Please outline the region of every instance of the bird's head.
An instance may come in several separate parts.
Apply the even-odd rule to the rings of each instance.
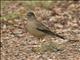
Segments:
[[[34,13],[32,12],[28,12],[27,14],[27,18],[30,19],[35,19],[36,18]]]

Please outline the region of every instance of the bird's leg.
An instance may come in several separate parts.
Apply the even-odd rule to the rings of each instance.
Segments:
[[[43,38],[38,38],[40,43],[39,42],[39,47],[43,46],[42,45],[46,40]]]
[[[42,42],[45,42],[46,41],[45,37],[43,40],[42,38]]]
[[[44,38],[40,38],[40,43],[42,43],[46,41],[46,39]]]

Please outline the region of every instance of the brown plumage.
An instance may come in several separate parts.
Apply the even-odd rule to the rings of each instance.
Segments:
[[[34,36],[40,38],[42,38],[47,35],[59,37],[59,38],[64,39],[63,37],[51,31],[50,30],[50,29],[37,20],[37,19],[33,12],[28,12],[27,14],[27,18],[26,16],[27,20],[28,24],[27,22],[27,28],[28,32],[32,34]]]

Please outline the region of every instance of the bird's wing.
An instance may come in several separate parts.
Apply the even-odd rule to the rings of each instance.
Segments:
[[[49,28],[44,25],[41,24],[37,29],[38,30],[44,32],[46,34],[48,34],[52,36],[56,36],[62,39],[66,39],[65,38],[49,30]]]
[[[56,36],[62,39],[66,39],[65,38],[51,31],[50,30],[50,29],[38,21],[36,21],[36,25],[37,25],[36,29],[44,33],[52,36]]]
[[[36,29],[45,33],[48,34],[48,32],[52,32],[49,30],[49,28],[42,24],[38,24],[38,27]]]

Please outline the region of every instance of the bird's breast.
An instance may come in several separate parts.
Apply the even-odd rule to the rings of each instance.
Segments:
[[[32,22],[28,22],[27,27],[28,32],[37,37],[41,37],[45,36],[45,33],[41,31],[37,30],[38,26],[37,24],[36,26],[36,24]]]

